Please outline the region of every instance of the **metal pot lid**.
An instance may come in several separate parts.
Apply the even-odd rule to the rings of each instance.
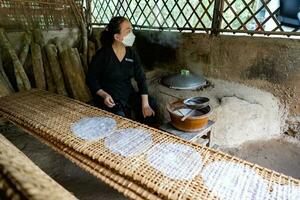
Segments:
[[[179,74],[175,74],[166,76],[162,78],[161,83],[166,86],[173,89],[186,90],[191,90],[200,88],[206,85],[207,83],[204,77],[200,75],[191,74],[188,70],[181,70],[181,73]]]

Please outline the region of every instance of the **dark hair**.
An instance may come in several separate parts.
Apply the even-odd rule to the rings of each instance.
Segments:
[[[125,21],[128,21],[128,19],[124,17],[120,16],[117,16],[112,18],[109,23],[103,31],[102,31],[100,39],[102,45],[105,46],[111,45],[114,41],[114,34],[120,33],[120,24]]]

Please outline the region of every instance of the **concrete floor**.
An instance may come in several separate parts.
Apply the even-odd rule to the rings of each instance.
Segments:
[[[126,198],[113,189],[103,183],[99,180],[82,170],[54,151],[31,136],[25,133],[12,124],[0,122],[0,132],[21,150],[43,170],[64,187],[80,199],[87,200],[91,199],[112,200],[122,200]],[[228,153],[244,159],[272,169],[290,176],[300,179],[300,143],[299,141],[286,138],[281,139],[265,141],[258,141],[246,143],[239,148],[222,149]]]

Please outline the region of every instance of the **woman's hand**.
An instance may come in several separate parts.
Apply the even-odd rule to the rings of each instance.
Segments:
[[[155,113],[152,108],[148,105],[143,105],[142,107],[142,111],[144,118],[152,116],[155,116]]]
[[[151,107],[150,107],[148,99],[148,95],[144,95],[146,94],[142,95],[141,94],[142,102],[142,110],[143,116],[144,118],[152,116],[152,115],[155,116],[155,113]]]
[[[107,107],[112,108],[114,106],[115,106],[114,100],[113,99],[108,93],[101,89],[97,91],[97,95],[101,96],[104,100],[104,103]]]
[[[108,94],[104,97],[104,104],[110,108],[114,107],[115,105],[113,98]]]

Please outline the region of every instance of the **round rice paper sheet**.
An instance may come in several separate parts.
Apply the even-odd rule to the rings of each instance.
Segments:
[[[101,139],[107,137],[116,126],[117,125],[116,121],[112,118],[106,117],[87,117],[81,119],[75,123],[71,125],[71,130],[73,134],[82,139],[89,141],[93,141]]]
[[[201,173],[205,184],[215,195],[221,199],[240,200],[263,200],[268,199],[269,195],[267,182],[259,175],[255,171],[244,165],[232,162],[226,161],[217,161],[211,163],[204,167],[203,171]]]
[[[161,144],[156,144],[147,154],[147,159],[151,166],[159,171],[166,176],[172,179],[181,180],[190,180],[199,174],[203,166],[202,158],[199,152],[198,152],[193,148],[189,146],[183,144],[175,143],[163,143]]]
[[[110,149],[113,153],[122,155],[123,157],[137,156],[143,153],[152,146],[152,139],[151,134],[147,131],[143,129],[137,128],[126,128],[128,129],[123,129],[117,130],[112,134],[105,138],[105,144],[106,148]]]

